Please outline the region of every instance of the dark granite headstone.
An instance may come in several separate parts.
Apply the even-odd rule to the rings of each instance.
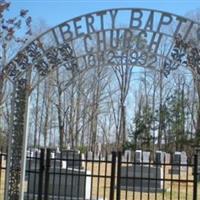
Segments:
[[[164,162],[165,156],[165,152],[160,151],[156,151],[155,157],[155,161],[156,165],[162,165]]]
[[[67,151],[63,151],[60,153],[56,153],[55,157],[56,163],[57,161],[56,166],[59,167],[60,165],[64,168],[68,167],[68,168],[72,167],[73,168],[81,168],[82,166],[81,158],[81,154],[79,152],[70,150],[65,150]],[[54,160],[51,161],[54,162]],[[61,161],[61,165],[60,163]]]
[[[90,172],[84,170],[72,169],[68,168],[67,170],[65,169],[57,169],[55,170],[51,168],[49,172],[49,176],[48,195],[48,199],[61,199],[65,198],[68,199],[72,197],[74,199],[90,199],[91,181],[90,173]],[[27,178],[28,184],[27,190],[25,194],[26,199],[29,195],[29,199],[35,195],[37,197],[38,193],[39,174],[35,174],[31,173],[29,178]],[[43,182],[43,195],[44,193],[44,187],[45,187]],[[61,173],[61,175],[57,174]]]
[[[136,150],[135,153],[135,162],[137,163],[141,163],[142,161],[142,150]]]
[[[159,180],[160,179],[164,178],[163,177],[162,171],[160,167],[146,166],[138,165],[137,163],[137,165],[122,167],[121,170],[121,187],[122,189],[126,189],[126,187],[130,190],[146,192],[162,192],[163,190],[163,181]],[[159,179],[158,180],[154,180],[157,179]]]

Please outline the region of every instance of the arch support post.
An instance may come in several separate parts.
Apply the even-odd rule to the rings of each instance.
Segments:
[[[4,200],[23,200],[24,178],[25,178],[26,158],[27,138],[28,132],[28,116],[29,94],[30,74],[28,71],[29,75],[24,78],[21,78],[15,81],[15,85],[13,86],[13,90],[11,106],[11,110],[10,129],[9,134],[8,153],[6,173],[6,181],[5,196]]]

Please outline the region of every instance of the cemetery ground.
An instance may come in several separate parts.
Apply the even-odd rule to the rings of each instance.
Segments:
[[[151,199],[164,200],[168,200],[172,199],[175,200],[177,199],[184,200],[186,199],[185,194],[186,196],[186,183],[182,183],[174,182],[171,186],[171,182],[164,181],[165,194],[163,199],[163,193],[144,193],[146,192],[141,193],[137,191],[134,192],[130,190],[125,190],[121,189],[121,199],[131,199],[135,200],[140,199],[144,200]],[[104,179],[106,178],[93,177],[92,182],[92,199],[97,199],[97,194],[102,200],[105,193],[106,200],[109,200],[110,184],[110,178]],[[88,171],[89,169],[94,176],[99,174],[99,175],[103,176],[107,174],[107,176],[111,176],[111,164],[107,164],[107,166],[103,163],[100,164],[96,163],[88,163],[87,166],[86,165]],[[5,176],[5,172],[3,169],[1,173],[0,195],[0,200],[3,200],[4,186]],[[187,194],[188,192],[188,200],[192,200],[193,191],[193,187],[192,183],[187,183],[188,185]],[[164,178],[169,180],[172,176],[168,172],[169,168],[171,167],[166,167],[165,171],[166,173]],[[188,179],[192,180],[193,179],[192,172],[192,168],[190,168],[188,174]],[[186,178],[186,174],[185,172],[181,172],[181,178],[184,179],[184,175]],[[173,175],[173,179],[178,179],[178,175]],[[200,183],[198,183],[198,195],[200,191]],[[172,197],[170,194],[170,190],[172,187]],[[115,190],[115,198],[116,196],[116,188]],[[179,199],[178,197],[178,193],[180,194]],[[124,164],[125,167],[128,164]],[[104,186],[106,186],[105,188],[104,190]]]
[[[154,199],[161,200],[168,200],[172,199],[175,200],[177,199],[184,200],[187,198],[185,197],[186,191],[186,183],[179,183],[173,182],[172,186],[170,182],[166,182],[166,180],[164,184],[165,192],[165,198],[163,198],[163,194],[162,192],[158,193],[144,193],[146,192],[141,193],[137,191],[134,192],[130,190],[125,190],[121,189],[121,200],[125,199],[129,200],[130,199],[137,200],[141,199],[142,200]],[[95,198],[97,195],[97,190],[99,184],[99,196],[102,197],[104,193],[105,180],[104,179],[98,180],[98,178],[93,178],[93,187],[92,196]],[[92,167],[94,172],[94,174],[98,174],[99,170],[100,171],[100,175],[105,175],[105,164],[100,164],[100,170],[97,164],[93,164],[93,168],[92,165],[91,163],[87,168],[92,171]],[[188,183],[188,200],[192,200],[193,190],[193,185],[192,183]],[[109,178],[106,182],[106,199],[109,200],[109,196],[110,180]],[[168,173],[169,167],[166,167],[165,172],[166,174],[164,178],[166,179],[170,179],[172,175]],[[192,172],[192,168],[190,168],[189,171],[188,175],[188,179],[191,180],[193,179]],[[107,174],[110,175],[111,173],[111,166],[109,163],[107,166]],[[181,172],[181,177],[182,179],[186,178],[186,174],[185,172]],[[173,175],[173,179],[178,179],[178,175]],[[172,187],[172,198],[170,195],[170,190]],[[200,184],[198,184],[198,191],[200,191]],[[180,197],[178,199],[178,193],[180,193]],[[124,164],[125,167],[128,164]],[[115,191],[115,197],[116,195],[116,189]]]

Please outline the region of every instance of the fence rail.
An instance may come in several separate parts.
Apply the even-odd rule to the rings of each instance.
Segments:
[[[86,154],[85,156],[74,151],[64,151],[59,153],[54,150],[46,149],[48,150],[41,149],[35,152],[29,151],[27,152],[26,173],[24,193],[24,199],[29,200],[61,200],[76,199],[81,200],[85,199],[98,200],[146,200],[197,200],[197,195],[199,187],[199,176],[198,172],[199,168],[197,155],[192,159],[192,163],[187,163],[175,162],[172,157],[169,163],[164,157],[163,162],[154,162],[156,161],[142,162],[138,163],[135,158],[124,157],[121,152],[113,152],[112,154],[103,156],[96,156],[90,153]],[[0,200],[3,200],[5,178],[6,166],[6,154],[0,152]]]

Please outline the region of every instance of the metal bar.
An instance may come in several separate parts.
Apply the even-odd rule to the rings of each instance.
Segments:
[[[74,185],[74,173],[75,163],[74,159],[75,157],[75,153],[73,150],[73,160],[72,165],[71,178],[71,192],[70,199],[72,200],[74,197],[73,193]]]
[[[121,160],[122,156],[121,152],[118,152],[118,156],[117,169],[117,195],[116,199],[119,200],[121,199]]]
[[[187,166],[186,176],[186,180],[188,181],[189,177],[189,166]],[[186,200],[188,200],[188,183],[187,181],[186,184]],[[187,162],[188,164],[188,161]]]
[[[150,163],[150,159],[149,157],[148,170],[148,200],[150,199],[150,182],[151,176],[150,178],[151,168]],[[157,161],[156,164],[157,166]]]
[[[194,156],[194,170],[193,174],[194,180],[193,178],[194,183],[193,188],[193,200],[197,200],[197,193],[198,189],[197,191],[198,183],[197,182],[198,168],[198,157],[196,153]]]
[[[38,200],[41,200],[42,199],[43,189],[43,180],[44,176],[43,178],[44,170],[44,162],[45,150],[43,149],[41,149],[40,159],[40,163],[39,176],[38,192]]]
[[[173,185],[173,174],[174,166],[175,165],[171,165],[171,175],[170,180],[171,178],[170,185],[170,200],[174,200],[172,199]],[[171,154],[171,164],[173,164],[174,160],[173,158],[173,154]]]
[[[144,163],[143,159],[144,161],[143,156],[143,150],[142,153],[142,162],[140,166],[141,168],[141,177],[142,179],[140,179],[140,200],[142,200],[142,195],[143,197],[142,192],[143,179],[143,163],[144,165],[143,161]]]
[[[94,175],[94,152],[92,152],[92,160],[89,162],[92,162],[92,166],[91,177],[91,189],[90,200],[92,200],[93,191],[92,188],[93,190],[94,179],[93,181]]]
[[[126,159],[125,157],[126,163],[126,178],[127,176],[126,181],[126,187],[125,196],[125,200],[127,200],[128,186],[128,161],[129,157],[128,153]]]
[[[108,162],[107,157],[107,153],[106,151],[105,161],[104,166],[105,164],[105,168],[104,175],[105,175],[104,182],[104,188],[103,195],[103,199],[106,199],[106,189],[107,183],[106,185],[107,180],[107,176],[106,178],[107,172],[107,160]]]
[[[81,178],[80,174],[81,166],[80,164],[82,163],[81,158],[81,153],[80,152],[79,157],[78,166],[79,164],[78,169],[78,182],[77,193],[79,196],[80,188],[80,176]],[[85,185],[84,186],[85,188]],[[78,196],[78,198],[79,198],[79,197]]]
[[[163,167],[163,187],[162,196],[162,200],[166,199],[165,198],[165,183],[166,169],[166,154],[164,154],[164,164],[161,163]]]
[[[88,153],[86,153],[85,156],[85,171],[84,182],[84,186],[86,186],[86,184],[87,173],[88,161]],[[86,187],[85,187],[84,191],[84,195],[82,196],[84,196],[83,200],[85,200],[86,194]]]
[[[157,200],[157,195],[158,191],[157,191],[158,177],[158,163],[156,163],[156,178],[155,191],[155,200]]]
[[[55,174],[56,170],[55,172],[56,168],[56,164],[57,158],[56,151],[54,151],[54,158],[52,159],[53,161],[53,175],[52,180],[53,178],[52,183],[53,181],[52,188],[52,198],[54,198],[55,189],[54,184],[55,186]]]
[[[1,179],[2,173],[1,175],[2,169],[2,156],[3,158],[2,153],[2,149],[1,147],[0,158],[0,191],[1,189]]]
[[[63,155],[63,151],[62,149],[59,157],[60,162],[59,169],[59,186],[58,195],[58,199],[60,200],[60,194],[61,186],[61,182],[62,176],[61,178],[62,174],[61,176],[62,169]]]
[[[50,166],[50,162],[51,150],[49,149],[47,149],[46,160],[45,176],[44,193],[44,200],[48,200],[48,196],[49,182],[49,174],[50,176],[49,172]]]
[[[28,185],[27,188],[28,186],[27,193],[27,200],[29,200],[30,190],[30,182],[31,170],[32,160],[31,156],[31,152],[30,150],[28,157],[27,161],[28,160],[29,160],[29,164],[27,166],[30,171],[28,174],[27,172],[28,176]]]
[[[113,200],[114,200],[114,194],[115,180],[116,165],[116,152],[112,152],[112,159],[111,170],[111,174],[110,189],[110,198],[108,199]],[[118,198],[117,200],[119,200]]]
[[[34,167],[34,181],[33,179],[34,185],[33,193],[34,197],[33,195],[33,200],[35,200],[36,186],[36,177],[38,176],[37,172],[37,168],[38,164],[37,166],[38,160],[38,151],[36,151],[34,159],[35,160]]]
[[[180,184],[181,180],[180,182],[181,178],[181,157],[179,157],[179,169],[178,180],[179,178],[178,185],[178,200],[180,200]]]
[[[135,181],[136,167],[136,157],[134,154],[134,160],[133,167],[134,165],[133,174],[133,194],[132,199],[135,200]]]
[[[65,186],[66,190],[65,188],[64,199],[66,200],[67,198],[67,188],[68,174],[68,162],[69,164],[68,156],[68,152],[66,155],[66,164],[65,177]]]
[[[99,154],[98,161],[99,161],[98,164],[98,172],[97,185],[97,199],[99,199],[99,191],[100,183],[99,185],[100,181],[100,177],[101,167],[101,161],[100,163],[101,159],[100,155]]]

